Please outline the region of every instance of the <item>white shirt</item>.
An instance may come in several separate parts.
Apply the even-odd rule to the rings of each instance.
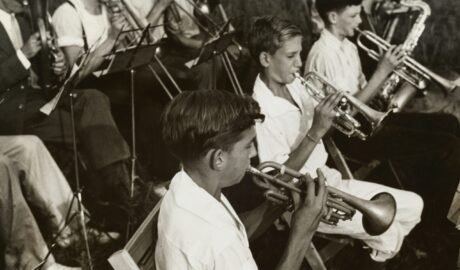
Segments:
[[[136,17],[146,21],[144,22],[148,25],[147,18],[148,14],[149,14],[153,7],[155,2],[159,0],[124,0],[126,4],[132,7],[133,8],[131,10],[135,13]],[[150,32],[153,38],[153,40],[157,41],[164,37],[165,35],[164,26],[156,25],[150,25],[154,27],[154,29]],[[164,19],[164,15],[161,15],[158,21],[158,24],[162,24]]]
[[[305,72],[314,71],[322,75],[340,90],[354,95],[365,87],[366,83],[365,77],[363,73],[357,47],[350,41],[346,37],[342,42],[325,28],[321,33],[321,37],[315,42],[308,55],[305,66]]]
[[[26,70],[30,68],[31,64],[30,62],[24,54],[21,49],[23,47],[23,43],[21,31],[18,23],[15,17],[14,13],[10,14],[1,9],[0,10],[0,22],[5,29],[12,43],[15,50],[16,50],[16,54],[22,64]]]
[[[80,0],[69,0],[74,4],[75,8],[68,3],[64,3],[56,9],[52,18],[56,33],[58,37],[57,42],[60,47],[73,46],[77,46],[84,47],[84,43],[82,27],[83,26],[89,49],[95,49],[100,44],[106,40],[108,36],[108,32],[111,26],[110,23],[105,5],[102,5],[102,13],[97,15],[92,14],[86,10],[83,4]]]
[[[182,35],[188,38],[190,38],[199,34],[200,30],[199,26],[195,23],[196,17],[192,18],[189,16],[194,14],[194,6],[187,0],[175,0],[174,2],[177,6],[177,10],[179,14],[180,20],[180,27],[175,20],[173,16],[169,19],[174,21],[166,22],[169,23],[174,30],[180,28]]]
[[[298,107],[292,104],[283,98],[275,96],[272,92],[261,79],[259,75],[256,79],[253,96],[261,108],[261,113],[265,115],[265,120],[261,123],[256,123],[256,134],[259,158],[261,162],[268,161],[274,161],[278,163],[285,163],[289,157],[290,153],[298,147],[310,129],[313,121],[314,109],[318,103],[309,95],[298,79],[287,85],[288,90]],[[321,140],[316,146],[308,159],[300,170],[301,173],[308,173],[313,177],[317,177],[316,169],[321,168],[329,183],[335,185],[335,183],[341,179],[340,172],[329,168],[325,165],[328,157],[328,154]]]
[[[223,194],[221,197],[220,202],[199,186],[182,170],[174,176],[169,189],[162,201],[158,222],[158,239],[155,254],[156,269],[165,270],[189,269],[204,270],[233,270],[237,269],[246,270],[253,270],[257,269],[249,248],[249,244],[244,226]]]

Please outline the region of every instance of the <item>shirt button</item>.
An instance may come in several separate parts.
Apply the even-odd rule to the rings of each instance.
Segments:
[[[24,104],[21,104],[17,107],[21,110],[24,108]]]
[[[20,88],[22,90],[24,90],[25,86],[23,85],[21,85]]]

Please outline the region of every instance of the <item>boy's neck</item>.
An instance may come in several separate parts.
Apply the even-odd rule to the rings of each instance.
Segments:
[[[192,180],[196,184],[207,192],[217,200],[220,201],[221,195],[221,189],[219,185],[219,177],[215,176],[207,169],[201,166],[197,166],[193,165],[188,167],[185,163],[184,166],[184,170]]]
[[[347,38],[346,36],[340,33],[339,29],[336,28],[332,26],[330,27],[326,27],[327,30],[334,36],[339,40],[342,41],[346,38]]]
[[[271,78],[264,72],[263,71],[260,75],[261,80],[264,82],[267,87],[268,88],[276,95],[282,94],[283,92],[287,91],[287,89],[286,84],[277,82]]]

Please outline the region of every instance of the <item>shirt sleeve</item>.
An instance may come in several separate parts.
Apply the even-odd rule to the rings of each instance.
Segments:
[[[76,9],[68,3],[64,3],[59,7],[55,11],[52,18],[56,33],[58,38],[57,40],[59,47],[74,46],[78,46],[83,47],[84,45],[82,24],[81,19]]]
[[[335,77],[334,71],[332,67],[331,62],[328,58],[327,60],[327,55],[322,54],[318,53],[315,53],[308,56],[305,66],[304,75],[311,71],[316,72],[328,79],[331,79]]]

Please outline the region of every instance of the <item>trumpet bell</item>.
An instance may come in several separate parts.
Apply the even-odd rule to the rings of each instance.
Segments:
[[[382,234],[390,227],[394,220],[396,213],[396,202],[394,198],[391,194],[386,192],[381,193],[377,194],[368,202],[366,207],[359,209],[366,217],[363,221],[363,226],[366,232],[373,236]]]

